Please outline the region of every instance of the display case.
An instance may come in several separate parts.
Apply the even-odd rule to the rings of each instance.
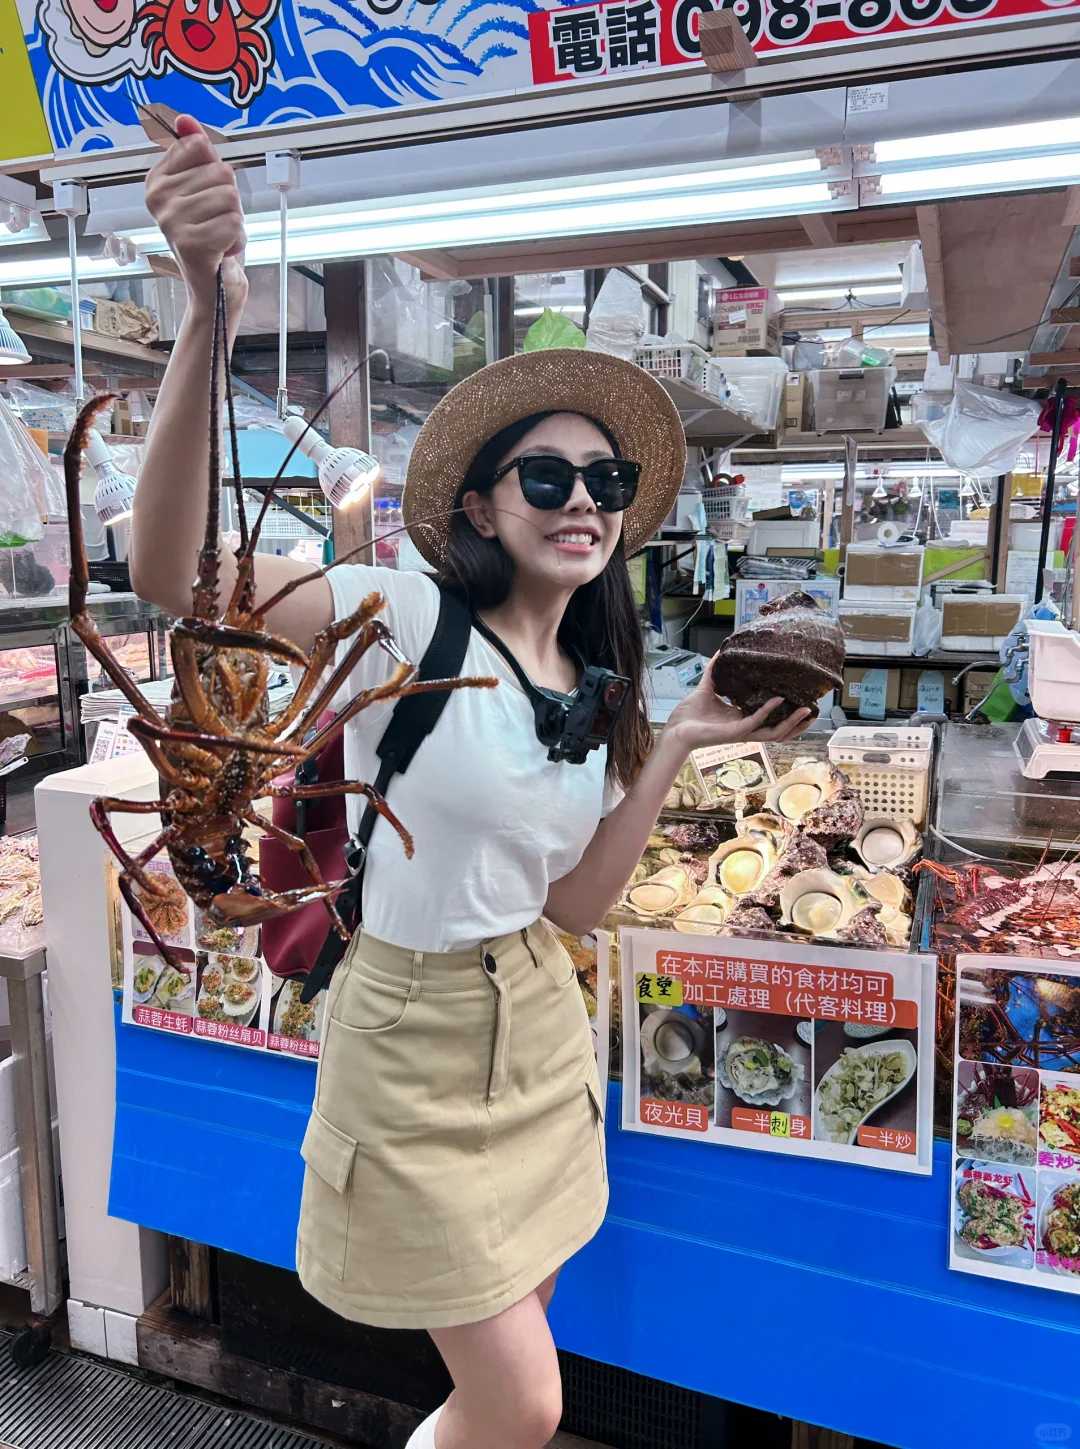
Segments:
[[[79,696],[91,689],[112,686],[70,626],[67,598],[51,597],[46,600],[0,599],[0,738],[27,732],[31,737],[27,754],[34,765],[47,761],[58,769],[77,765],[83,757],[79,724]],[[166,670],[165,632],[167,619],[160,611],[129,593],[92,596],[87,605],[100,632],[127,671],[139,681],[161,677]]]

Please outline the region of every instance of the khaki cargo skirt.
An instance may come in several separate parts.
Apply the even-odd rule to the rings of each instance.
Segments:
[[[411,952],[357,933],[330,986],[314,1106],[301,1151],[306,1165],[297,1250],[299,1276],[308,1293],[345,1318],[376,1326],[427,1329],[466,1324],[493,1316],[527,1296],[596,1233],[607,1206],[602,1097],[586,1010],[570,958],[547,927],[539,923],[471,950],[442,954]]]

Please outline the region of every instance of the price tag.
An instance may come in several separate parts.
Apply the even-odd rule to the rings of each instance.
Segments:
[[[781,1137],[791,1137],[791,1120],[789,1114],[773,1110],[770,1114],[770,1125],[769,1129],[770,1135]]]
[[[653,973],[639,973],[636,978],[637,999],[640,1003],[671,1007],[681,1006],[683,1002],[683,989],[681,981],[672,977]]]
[[[884,669],[867,669],[863,676],[859,696],[859,718],[881,720],[885,719],[888,671]]]
[[[942,673],[934,671],[924,671],[919,674],[917,690],[917,709],[921,713],[945,714],[945,698],[944,677]]]
[[[745,324],[747,320],[747,312],[746,308],[733,308],[728,311],[727,316],[727,325],[734,326]]]

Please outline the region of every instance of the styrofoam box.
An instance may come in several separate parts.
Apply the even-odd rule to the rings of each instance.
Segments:
[[[940,641],[940,649],[947,651],[993,652],[999,650],[1009,637],[1009,632],[995,635],[977,635],[943,634]],[[982,601],[988,604],[1001,604],[1016,605],[1021,617],[1028,601],[1024,594],[994,594],[982,594]],[[939,599],[937,607],[942,607],[943,601]]]
[[[854,655],[890,657],[903,656],[911,654],[916,607],[914,603],[887,603],[844,601],[838,605],[838,616],[843,629],[848,653]],[[874,623],[884,619],[896,638],[875,638],[874,634],[880,632],[880,624]],[[860,632],[860,625],[864,621],[866,633]]]
[[[1009,546],[1014,550],[1038,551],[1040,547],[1042,525],[1041,520],[1021,520],[1011,522],[1009,532],[1010,537]],[[1048,549],[1052,551],[1059,547],[1064,525],[1064,518],[1052,518],[1048,541]]]
[[[845,578],[844,599],[851,600],[881,602],[918,603],[921,597],[925,560],[925,548],[920,544],[903,545],[886,550],[878,543],[857,543],[847,545],[846,555],[849,560],[854,555],[892,557],[902,555],[905,559],[917,555],[917,579],[909,584],[888,583],[880,584],[853,584]]]
[[[0,1279],[11,1280],[27,1268],[27,1256],[20,1174],[20,1153],[17,1149],[0,1158]]]
[[[840,580],[830,576],[802,580],[780,579],[736,579],[736,596],[735,628],[740,629],[757,617],[763,604],[797,591],[809,594],[832,617],[836,617],[840,591]]]
[[[747,552],[753,554],[765,554],[768,548],[814,548],[818,545],[819,527],[817,518],[807,520],[797,519],[763,520],[753,522]]]

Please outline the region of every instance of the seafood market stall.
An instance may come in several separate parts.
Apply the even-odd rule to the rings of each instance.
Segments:
[[[1080,1296],[1056,1290],[1074,1229],[1069,1169],[1051,1165],[1042,1204],[1027,1161],[1033,1116],[1028,1070],[1002,1102],[998,1059],[974,1062],[961,1078],[963,1149],[951,1142],[953,1077],[931,1035],[933,995],[948,997],[948,972],[935,981],[933,936],[951,881],[919,866],[919,852],[940,856],[949,811],[975,810],[979,784],[1006,797],[1010,788],[993,753],[1010,744],[1010,728],[949,727],[935,762],[895,741],[896,761],[853,759],[865,742],[820,727],[791,749],[695,757],[610,923],[613,1045],[607,1116],[611,1209],[599,1236],[565,1271],[552,1311],[557,1341],[568,1356],[568,1427],[603,1437],[576,1388],[575,1355],[651,1377],[687,1410],[680,1445],[708,1444],[707,1405],[726,1398],[881,1443],[931,1449],[951,1441],[1013,1446],[1080,1434],[1080,1400],[1071,1384],[1053,1386],[1044,1365],[1071,1361],[1080,1342]],[[269,1049],[280,1020],[273,982],[246,1026],[232,1018],[198,1034],[199,1002],[218,998],[242,951],[199,953],[199,921],[185,913],[193,966],[190,983],[139,980],[147,1002],[134,1001],[136,963],[146,959],[113,899],[86,807],[96,793],[151,799],[155,781],[135,755],[56,776],[37,789],[46,902],[64,903],[46,916],[54,1003],[75,1333],[85,1345],[268,1407],[291,1405],[312,1426],[395,1447],[444,1386],[423,1339],[343,1326],[302,1295],[291,1269],[301,1173],[298,1151],[317,1066],[308,1052]],[[974,1272],[949,1270],[953,1200],[964,1242],[1015,1251],[1015,1235],[1045,1231],[1057,1270]],[[1053,1062],[1041,1150],[1059,1152],[1079,1125],[1067,1073]],[[691,1282],[704,1332],[672,1329],[673,1295]],[[925,1348],[988,1341],[1009,1369],[986,1394],[986,1355]],[[1005,1151],[989,1180],[956,1180],[957,1158]],[[992,855],[991,841],[953,818],[954,845]],[[801,971],[816,973],[797,1002],[772,999]],[[1052,801],[1060,785],[1028,781],[1030,800]],[[1023,868],[1037,866],[1044,834],[1034,829]],[[720,1306],[737,1304],[739,1332],[724,1331]],[[1023,1177],[1033,1203],[1011,1206],[1015,1177]],[[170,1275],[170,1255],[176,1312],[156,1303]],[[933,1076],[937,1075],[937,1132],[928,1127]],[[960,759],[972,784],[967,796],[955,782]],[[118,817],[133,840],[148,822]],[[172,1010],[190,1029],[162,1029]],[[108,1191],[99,1170],[112,1144]],[[140,1025],[140,1004],[158,1016]]]

